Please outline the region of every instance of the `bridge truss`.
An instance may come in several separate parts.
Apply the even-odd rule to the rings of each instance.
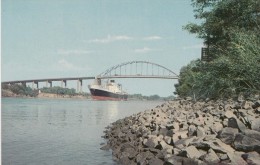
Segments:
[[[130,61],[132,62],[127,62],[116,65],[108,69],[102,73],[97,76],[97,78],[103,79],[116,78],[151,78],[170,79],[178,79],[178,75],[169,69],[161,65],[155,63],[144,61]]]

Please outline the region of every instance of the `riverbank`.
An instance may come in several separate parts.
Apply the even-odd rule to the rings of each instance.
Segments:
[[[106,128],[104,137],[108,143],[100,148],[104,150],[112,149],[113,159],[121,164],[144,164],[156,165],[207,164],[231,164],[233,165],[260,164],[260,160],[259,156],[260,150],[260,100],[256,101],[222,101],[194,102],[191,100],[181,99],[167,102],[155,108],[138,113],[115,122]]]
[[[81,94],[75,95],[67,95],[48,93],[42,93],[44,92],[39,93],[35,96],[34,97],[30,96],[23,95],[19,94],[16,94],[9,90],[2,89],[2,97],[9,97],[26,98],[60,98],[58,99],[63,98],[69,99],[67,98],[78,99],[91,99],[91,97],[89,96],[79,95]]]
[[[81,99],[91,99],[91,97],[85,96],[78,94],[80,95],[62,95],[58,94],[46,93],[39,93],[36,98],[66,98]]]

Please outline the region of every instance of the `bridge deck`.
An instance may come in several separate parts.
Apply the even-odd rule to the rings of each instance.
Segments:
[[[152,75],[113,75],[109,76],[105,76],[99,77],[97,78],[104,79],[109,79],[116,78],[114,79],[121,78],[150,78],[165,79],[178,79],[178,77],[176,76],[168,76]]]
[[[78,80],[91,79],[95,79],[95,77],[69,77],[71,78],[66,77],[64,78],[53,78],[39,79],[23,80],[10,81],[6,81],[2,82],[2,84],[17,83],[26,83],[35,82],[39,82],[54,81],[61,81],[74,80]]]

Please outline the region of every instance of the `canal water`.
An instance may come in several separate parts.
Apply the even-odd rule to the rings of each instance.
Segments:
[[[2,165],[70,165],[74,164],[81,165],[108,165],[117,164],[112,160],[111,151],[104,151],[100,150],[100,143],[106,142],[101,137],[105,127],[116,120],[144,110],[149,109],[161,104],[163,102],[139,101],[100,101],[84,100],[62,99],[40,99],[18,98],[2,98],[2,105],[1,109],[2,117]]]

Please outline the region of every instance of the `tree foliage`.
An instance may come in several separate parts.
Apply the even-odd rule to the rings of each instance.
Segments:
[[[17,95],[26,96],[34,97],[38,95],[38,91],[26,86],[17,84],[10,84],[12,85],[3,84],[2,87],[2,89],[6,90],[10,90],[12,92]]]
[[[198,37],[204,39],[204,43],[210,46],[225,46],[230,43],[231,39],[230,32],[236,29],[253,32],[259,37],[260,31],[259,33],[260,19],[259,17],[260,13],[260,1],[254,0],[192,0],[194,8],[195,18],[201,20],[201,24],[190,23],[183,28],[187,30],[191,33],[197,34]]]
[[[201,24],[189,24],[185,27],[189,32],[197,34],[198,37],[204,39],[204,43],[209,44],[209,48],[213,48],[214,59],[210,62],[206,63],[199,60],[193,61],[189,64],[181,69],[179,82],[175,85],[177,94],[184,97],[189,96],[195,99],[216,98],[223,98],[236,97],[241,94],[248,96],[254,94],[260,93],[260,27],[260,1],[250,0],[192,0],[195,8],[195,18],[203,20]]]
[[[45,87],[40,89],[42,91],[40,92],[48,93],[52,93],[54,94],[65,95],[63,94],[68,95],[75,95],[76,93],[76,91],[73,87],[72,89],[59,87],[57,86],[53,87],[47,87],[49,88]]]

